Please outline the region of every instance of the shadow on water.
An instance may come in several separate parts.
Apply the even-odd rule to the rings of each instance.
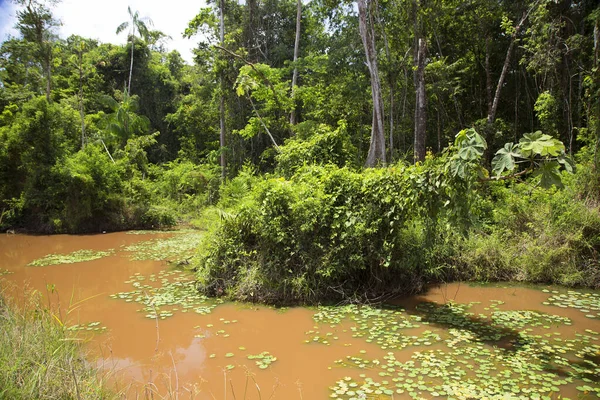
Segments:
[[[562,378],[569,376],[582,380],[600,381],[600,376],[597,369],[600,364],[600,353],[593,353],[589,351],[581,351],[578,359],[571,357],[567,358],[567,354],[559,354],[551,349],[546,351],[547,343],[532,336],[524,335],[520,330],[495,323],[491,318],[483,317],[468,312],[468,304],[455,303],[451,300],[442,304],[429,300],[421,295],[409,298],[399,299],[384,307],[396,308],[401,307],[408,315],[418,316],[423,322],[446,331],[453,329],[469,332],[472,336],[471,341],[483,343],[494,348],[501,349],[507,356],[516,355],[522,351],[528,352],[533,350],[544,372],[552,373]],[[567,366],[556,361],[561,357],[568,361]]]

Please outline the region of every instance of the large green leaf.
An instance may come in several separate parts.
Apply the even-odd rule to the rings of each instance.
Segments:
[[[560,189],[564,188],[561,177],[559,169],[560,167],[558,162],[553,161],[544,163],[535,171],[535,175],[541,175],[540,186],[546,189],[552,187],[550,186],[555,186]]]
[[[457,176],[464,179],[467,175],[466,170],[468,166],[468,162],[466,162],[459,157],[455,156],[451,161],[449,165],[450,171],[452,175],[456,177]]]
[[[540,131],[537,132],[525,134],[519,143],[520,151],[525,157],[531,157],[537,155],[544,157],[549,156],[557,157],[564,152],[564,146],[562,142],[546,134],[544,134]]]
[[[575,170],[575,164],[573,160],[569,157],[564,154],[561,154],[557,159],[558,163],[559,163],[564,166],[565,170],[570,173],[573,173]]]
[[[460,159],[467,161],[474,161],[479,159],[483,154],[487,146],[484,138],[474,129],[470,127],[470,129],[461,130],[456,137],[455,144],[458,148],[458,155]]]
[[[504,170],[510,171],[514,170],[515,166],[515,158],[523,158],[523,155],[519,151],[519,145],[511,143],[506,143],[504,147],[496,152],[495,156],[492,161],[492,168],[494,175],[499,176]]]

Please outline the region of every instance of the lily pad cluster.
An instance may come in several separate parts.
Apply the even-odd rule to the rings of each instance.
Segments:
[[[262,353],[254,355],[249,355],[246,357],[250,360],[255,360],[256,365],[261,369],[265,369],[269,367],[269,366],[278,359],[267,351],[262,352]]]
[[[163,233],[165,234],[178,233],[182,231],[168,230],[159,230],[161,231],[153,230],[132,230],[125,233],[128,235],[155,235],[158,233]]]
[[[86,324],[78,324],[72,325],[66,328],[69,331],[103,331],[107,329],[105,326],[100,326],[100,322],[95,321],[97,322],[93,322]]]
[[[130,258],[134,260],[151,260],[160,261],[167,260],[176,263],[181,263],[191,258],[195,253],[203,235],[201,232],[193,231],[176,233],[172,236],[167,238],[158,238],[140,242],[124,247],[124,250],[131,253]]]
[[[81,262],[85,262],[94,260],[113,255],[115,253],[114,249],[110,249],[103,251],[97,251],[84,249],[65,254],[49,254],[42,258],[35,260],[26,265],[31,266],[44,266],[64,264],[69,264]]]
[[[328,306],[320,307],[313,317],[314,321],[320,324],[327,325],[334,332],[326,332],[316,329],[305,332],[309,337],[305,342],[317,342],[329,345],[334,340],[338,340],[340,334],[350,332],[353,338],[364,338],[367,343],[376,343],[384,349],[402,349],[420,338],[414,337],[408,337],[398,334],[400,330],[421,327],[421,317],[417,315],[407,315],[402,308],[394,307],[384,309],[365,306],[347,305],[340,307],[332,307]],[[354,324],[346,329],[337,329],[344,319]]]
[[[164,319],[171,317],[177,312],[195,312],[202,315],[209,314],[223,300],[212,301],[198,292],[193,277],[188,273],[181,271],[175,270],[171,271],[162,271],[155,275],[151,275],[147,277],[137,273],[129,277],[129,281],[124,282],[133,285],[134,290],[112,294],[111,298],[120,299],[130,302],[135,302],[144,306],[140,311],[146,312],[146,317],[153,319],[157,318]]]
[[[533,399],[558,398],[561,394],[561,387],[568,385],[575,387],[584,395],[600,396],[600,335],[591,329],[565,338],[553,328],[559,325],[568,325],[573,323],[566,317],[525,310],[501,310],[502,302],[494,301],[484,308],[487,314],[477,314],[471,311],[478,302],[463,304],[450,302],[446,304],[420,303],[411,315],[400,309],[377,309],[366,306],[349,306],[337,308],[320,307],[313,317],[319,325],[307,333],[310,342],[329,343],[333,337],[342,342],[345,334],[364,339],[368,343],[376,344],[379,348],[391,350],[381,359],[368,357],[366,349],[336,361],[335,366],[360,374],[343,378],[330,387],[330,397],[346,399],[388,398],[394,395],[408,396],[415,399],[441,397],[465,399],[470,398],[529,398]],[[429,324],[430,329],[417,333],[409,329]],[[397,357],[400,352],[409,357],[408,361],[400,362]],[[325,334],[320,332],[328,329],[334,330]]]
[[[555,293],[548,298],[546,304],[554,305],[563,308],[571,308],[576,309],[585,314],[587,318],[600,319],[600,294],[587,292],[584,293],[575,291],[569,291],[566,293]]]
[[[570,318],[542,313],[534,311],[524,310],[509,310],[507,311],[496,311],[491,314],[491,319],[495,324],[505,326],[512,328],[523,328],[527,326],[536,327],[542,327],[548,329],[552,326],[572,325]]]

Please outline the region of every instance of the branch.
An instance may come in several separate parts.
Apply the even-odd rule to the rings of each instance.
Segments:
[[[251,104],[254,111],[257,116],[263,127],[266,131],[272,142],[274,146],[279,153],[280,149],[273,137],[270,131],[264,122],[262,118],[258,112],[250,96],[247,96]]]
[[[242,56],[231,51],[223,47],[218,45],[212,46],[223,51],[229,55],[235,58],[239,59],[252,68],[262,79],[269,87],[273,93],[275,102],[276,102],[279,108],[283,109],[276,91],[273,85],[267,77],[258,69],[256,67],[253,63],[247,60]]]
[[[532,171],[531,167],[521,171],[513,174],[495,177],[481,178],[478,180],[481,182],[497,181],[513,179],[517,178],[526,174]]]

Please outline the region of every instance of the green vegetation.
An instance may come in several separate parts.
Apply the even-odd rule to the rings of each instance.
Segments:
[[[90,261],[109,256],[114,254],[114,250],[112,249],[105,251],[79,250],[65,255],[57,254],[51,254],[39,259],[35,260],[28,264],[30,266],[45,266],[62,264],[66,264]]]
[[[135,302],[144,306],[140,311],[145,312],[147,318],[156,319],[165,319],[172,316],[177,312],[187,313],[192,311],[202,315],[209,314],[220,302],[210,300],[198,292],[192,274],[181,271],[174,270],[172,271],[162,271],[157,274],[146,277],[138,273],[134,274],[125,283],[133,285],[134,290],[110,295],[112,299],[120,299],[126,302]]]
[[[414,398],[448,396],[455,398],[502,398],[509,394],[516,397],[541,398],[556,396],[564,385],[575,384],[581,395],[595,396],[600,393],[598,382],[600,371],[597,356],[600,351],[598,332],[590,331],[565,336],[556,330],[558,326],[571,324],[570,319],[560,316],[530,311],[502,310],[503,302],[493,301],[485,305],[485,313],[471,311],[481,303],[458,304],[450,301],[444,304],[422,302],[413,310],[390,307],[381,309],[368,306],[320,307],[313,317],[319,331],[307,331],[309,345],[330,345],[334,342],[342,343],[348,335],[375,344],[388,353],[382,358],[371,358],[365,350],[350,350],[353,354],[334,362],[338,368],[348,368],[348,376],[338,381],[330,389],[332,398],[349,399],[363,396],[403,394]],[[409,359],[404,361],[397,360],[397,351],[414,348]],[[413,328],[429,327],[417,336]],[[567,294],[556,294],[561,297]]]
[[[76,36],[58,39],[51,0],[17,0],[17,34],[0,45],[0,229],[51,233],[95,232],[130,229],[162,229],[180,224],[207,230],[206,234],[186,233],[171,241],[148,241],[126,249],[140,259],[168,259],[195,267],[200,294],[280,304],[371,300],[420,291],[427,283],[457,280],[542,282],[600,288],[600,158],[600,9],[595,1],[520,0],[507,3],[489,0],[307,1],[210,1],[196,16],[190,15],[185,37],[199,39],[191,66],[175,51],[166,51],[166,37],[137,11],[128,9],[130,20],[116,28],[118,32],[130,29],[125,45],[112,45]],[[132,301],[142,295],[136,290],[123,296]],[[93,255],[75,254],[77,260]]]
[[[268,368],[271,364],[277,360],[277,357],[273,356],[268,352],[266,351],[256,355],[249,355],[246,357],[250,360],[256,360],[256,364],[260,369],[264,369]]]
[[[129,252],[132,260],[153,260],[160,261],[164,260],[178,264],[188,264],[188,260],[191,259],[201,240],[203,234],[195,231],[185,232],[180,231],[171,234],[172,236],[168,238],[153,239],[137,243],[124,247],[124,251]]]
[[[486,150],[486,142],[474,129],[459,132],[454,144],[437,157],[430,156],[417,165],[398,163],[386,168],[359,170],[330,164],[321,166],[308,164],[303,157],[291,158],[288,154],[305,154],[306,142],[299,138],[287,142],[281,149],[286,165],[268,176],[252,176],[247,170],[222,187],[220,223],[203,244],[198,262],[198,279],[203,291],[211,295],[225,295],[236,299],[278,303],[300,302],[315,303],[326,299],[358,301],[419,291],[427,282],[460,279],[485,281],[508,280],[551,283],[575,286],[600,287],[600,274],[597,261],[600,232],[600,216],[588,182],[594,167],[587,161],[574,173],[572,162],[565,156],[563,144],[541,133],[526,135],[518,145],[507,144],[492,161],[493,172],[500,178],[491,178],[480,162]],[[526,181],[516,183],[515,169],[519,159],[527,165],[523,171],[533,173]]]
[[[55,316],[41,304],[39,296],[33,295],[25,300],[26,304],[19,308],[0,299],[0,398],[21,399],[101,399],[109,397],[101,379],[92,366],[83,358],[80,343],[70,338],[65,327],[58,323]]]

